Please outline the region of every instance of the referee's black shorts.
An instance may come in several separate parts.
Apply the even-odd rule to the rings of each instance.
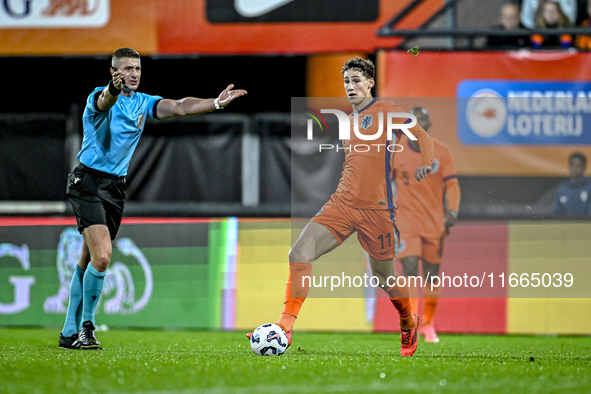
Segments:
[[[78,229],[81,233],[86,228],[92,225],[101,224],[107,226],[110,233],[111,240],[114,240],[118,231],[122,217],[125,197],[125,189],[126,183],[124,177],[120,177],[100,171],[95,170],[81,164],[68,176],[67,195],[73,208],[78,224]]]

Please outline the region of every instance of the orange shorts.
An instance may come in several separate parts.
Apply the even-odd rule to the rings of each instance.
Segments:
[[[417,256],[421,258],[426,262],[436,264],[441,263],[442,259],[444,242],[446,233],[445,232],[439,237],[425,237],[415,234],[402,233],[400,244],[400,249],[397,257],[400,259],[412,256]]]
[[[359,241],[363,249],[375,260],[387,260],[396,257],[399,246],[399,233],[393,221],[389,210],[356,209],[332,199],[331,198],[311,220],[324,226],[333,234],[339,245],[343,242],[353,233],[357,232]]]

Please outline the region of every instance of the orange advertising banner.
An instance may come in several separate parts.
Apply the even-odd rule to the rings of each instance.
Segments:
[[[171,0],[164,1],[148,0],[119,1],[115,0],[60,1],[56,0],[23,1],[7,0],[0,3],[0,55],[28,56],[33,55],[109,55],[118,47],[131,47],[143,54],[285,54],[330,53],[342,51],[371,52],[379,48],[394,47],[402,41],[398,38],[380,38],[376,32],[409,4],[413,0],[377,0],[338,2],[338,8],[332,0]],[[443,5],[443,0],[426,0],[396,25],[405,29],[419,26]]]
[[[260,1],[238,0],[168,0],[159,2],[157,6],[159,43],[158,52],[162,54],[194,53],[205,54],[259,54],[263,53],[284,54],[298,54],[349,51],[371,52],[379,48],[394,47],[402,41],[398,38],[378,38],[376,32],[409,4],[412,0],[367,0],[363,1],[301,0],[272,0]],[[443,5],[443,0],[426,0],[397,25],[400,29],[418,27]],[[373,6],[377,9],[377,15],[363,12],[357,20],[346,8],[364,9]]]
[[[155,0],[136,0],[128,1],[106,0],[68,1],[49,0],[31,1],[17,1],[5,0],[0,5],[0,55],[30,56],[35,55],[96,55],[100,54],[111,55],[118,47],[131,47],[145,55],[157,53],[157,25]]]
[[[420,105],[430,112],[432,125],[430,131],[432,135],[448,144],[453,151],[459,175],[563,176],[568,176],[568,156],[575,151],[591,156],[591,146],[588,138],[591,131],[591,124],[585,121],[591,109],[590,81],[591,54],[562,51],[522,51],[512,52],[422,52],[416,57],[405,52],[381,51],[377,57],[377,75],[378,97],[391,98],[406,110]],[[492,106],[481,113],[494,116],[490,122],[492,129],[482,128],[480,135],[464,127],[466,108],[470,109],[469,100],[476,96],[490,96],[491,103],[501,102],[499,107]],[[495,129],[495,115],[503,116],[504,124]],[[512,100],[501,97],[497,91],[507,91]],[[461,96],[472,85],[476,86],[472,94]],[[543,109],[528,108],[534,101],[541,105]]]

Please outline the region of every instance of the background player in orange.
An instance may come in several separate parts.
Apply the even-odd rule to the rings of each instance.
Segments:
[[[380,285],[389,296],[400,317],[401,339],[401,356],[412,356],[416,350],[418,338],[419,318],[411,313],[408,288],[387,287],[387,277],[395,277],[394,260],[398,247],[399,235],[394,223],[395,208],[390,177],[393,158],[392,141],[387,140],[385,131],[375,141],[360,140],[351,129],[351,139],[343,141],[345,149],[345,163],[337,189],[330,199],[305,227],[289,253],[290,273],[285,295],[284,309],[277,323],[288,335],[288,343],[291,344],[292,329],[301,307],[309,291],[309,282],[303,285],[302,278],[312,276],[312,263],[321,256],[337,247],[356,231],[360,243],[369,256],[373,275],[378,277]],[[362,134],[373,135],[377,133],[379,115],[395,112],[405,112],[391,101],[379,102],[372,98],[371,89],[375,84],[375,67],[371,61],[358,58],[346,61],[342,70],[346,94],[354,112],[358,114],[359,130]],[[417,181],[421,181],[432,170],[433,144],[429,136],[418,124],[409,129],[418,139],[422,154],[414,174]],[[374,144],[368,152],[353,149],[357,145]],[[401,125],[408,118],[404,117],[394,122]],[[352,128],[354,118],[352,113],[349,117]],[[401,132],[396,132],[396,143],[400,138]]]
[[[449,228],[456,223],[460,201],[460,191],[455,164],[451,150],[446,144],[434,138],[434,151],[433,172],[422,182],[417,182],[408,174],[421,160],[420,146],[404,136],[401,142],[405,149],[398,154],[394,165],[393,178],[396,184],[396,199],[400,208],[397,212],[397,224],[401,231],[401,244],[398,256],[402,264],[404,276],[418,276],[418,261],[422,261],[423,278],[430,280],[438,274],[442,257],[444,240]],[[424,336],[425,342],[439,342],[434,328],[433,321],[440,292],[438,287],[432,292],[429,285],[422,288],[424,307],[420,332]],[[415,107],[409,112],[416,116],[418,123],[427,132],[431,125],[429,114],[425,108]],[[419,288],[410,288],[413,313],[418,313],[419,299]]]

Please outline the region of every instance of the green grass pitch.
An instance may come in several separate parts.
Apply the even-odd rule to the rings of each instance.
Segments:
[[[413,358],[399,357],[399,339],[395,334],[294,333],[294,343],[284,356],[276,357],[260,357],[253,354],[244,332],[114,330],[96,333],[105,350],[101,351],[64,350],[57,347],[59,330],[0,328],[0,393],[158,393],[281,393],[285,392],[310,393],[427,392],[439,391],[458,392],[589,392],[591,388],[591,340],[587,337],[557,337],[441,335],[439,344],[421,343]]]

